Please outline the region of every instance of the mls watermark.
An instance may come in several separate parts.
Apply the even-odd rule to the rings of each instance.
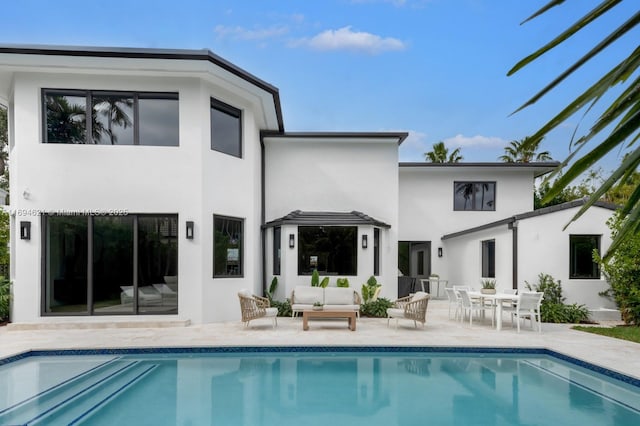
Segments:
[[[129,214],[129,209],[79,209],[73,210],[61,209],[55,210],[33,209],[9,209],[8,211],[12,216],[14,215],[20,217],[28,217],[45,215],[52,216],[125,216]]]

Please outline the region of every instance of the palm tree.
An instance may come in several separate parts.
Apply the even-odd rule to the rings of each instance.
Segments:
[[[434,143],[432,151],[427,152],[423,155],[425,155],[425,160],[434,163],[455,163],[460,162],[463,158],[460,152],[460,148],[457,148],[449,154],[448,150],[445,146],[444,141],[439,141],[441,142]]]
[[[499,157],[500,160],[504,162],[525,163],[529,163],[533,161],[547,161],[552,160],[549,152],[545,151],[537,153],[538,146],[543,141],[540,138],[536,143],[529,141],[530,137],[526,137],[518,141],[516,140],[511,141],[508,146],[504,147],[505,154]]]
[[[94,97],[93,104],[94,114],[106,117],[107,124],[101,126],[101,132],[107,135],[111,144],[114,145],[118,142],[116,133],[114,131],[113,126],[120,127],[124,129],[133,125],[133,123],[127,112],[133,112],[133,98],[126,97],[103,96],[105,97]],[[94,123],[99,121],[95,116]],[[96,133],[100,132],[94,132],[94,139]]]
[[[640,164],[640,147],[633,147],[640,139],[640,76],[636,75],[640,64],[640,45],[632,43],[632,51],[625,57],[623,53],[620,61],[533,134],[528,142],[532,144],[566,121],[580,111],[592,111],[599,100],[613,99],[591,126],[583,126],[588,129],[583,135],[576,134],[571,140],[571,147],[575,148],[548,179],[558,175],[566,165],[573,164],[554,182],[550,191],[544,196],[543,203],[560,193],[575,179],[612,151],[629,150],[629,155],[623,158],[619,165],[591,196],[585,204],[571,220],[576,220],[618,182],[626,182]],[[633,30],[640,24],[640,11],[631,5],[632,17],[617,15],[622,23],[589,51],[519,108],[514,113],[534,104],[582,66],[628,33],[634,34]],[[597,6],[552,40],[516,64],[507,74],[512,75],[556,47],[606,14],[608,20],[616,18],[612,11],[625,0],[602,0]],[[620,244],[631,234],[640,234],[640,182],[636,182],[632,195],[621,209],[622,216],[627,219],[617,233],[605,258],[609,258]],[[566,0],[551,0],[523,22],[527,22],[562,4]],[[589,152],[577,158],[577,153],[599,134],[604,138]],[[617,92],[612,96],[608,91],[615,86]],[[616,46],[616,50],[608,53],[615,55],[622,50]],[[629,0],[628,4],[638,0]]]

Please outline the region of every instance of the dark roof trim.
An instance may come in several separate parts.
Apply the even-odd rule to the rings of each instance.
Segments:
[[[551,171],[559,166],[561,162],[533,162],[529,163],[499,162],[469,162],[447,163],[434,163],[424,161],[426,162],[402,162],[398,164],[402,168],[477,168],[512,169],[528,169],[537,170],[535,176],[538,177],[543,175]]]
[[[330,138],[361,139],[365,138],[376,139],[382,139],[397,138],[399,146],[408,136],[408,132],[284,132],[280,133],[271,131],[266,131],[261,134],[263,138],[273,137],[286,138],[311,139]]]
[[[587,199],[579,199],[557,205],[547,207],[520,214],[504,219],[461,231],[444,235],[440,238],[443,240],[454,238],[492,228],[507,224],[512,224],[517,221],[565,210],[581,206],[586,203]],[[601,201],[597,201],[592,205],[610,210],[615,211],[619,206],[615,204]]]
[[[107,47],[59,46],[37,45],[9,45],[0,45],[0,53],[15,54],[61,56],[94,57],[119,58],[158,59],[179,60],[206,60],[239,77],[272,95],[274,100],[279,130],[284,132],[284,127],[279,92],[277,88],[206,49],[195,50],[191,49],[162,49]]]
[[[389,229],[390,225],[375,219],[359,211],[343,212],[304,212],[300,210],[296,210],[282,217],[266,223],[263,227],[265,228],[283,225],[323,225],[327,226],[334,225],[338,226],[345,225],[371,225]]]

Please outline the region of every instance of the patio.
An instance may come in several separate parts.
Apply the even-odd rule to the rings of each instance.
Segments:
[[[504,326],[500,332],[493,329],[488,318],[481,322],[474,321],[473,326],[448,319],[448,301],[432,299],[429,303],[425,328],[414,328],[412,321],[401,321],[397,330],[387,326],[387,319],[361,318],[357,320],[357,331],[352,332],[345,325],[344,320],[315,320],[309,331],[302,331],[302,318],[278,318],[278,328],[273,328],[270,319],[253,320],[247,330],[240,321],[200,325],[187,325],[183,322],[169,320],[165,322],[151,319],[123,317],[120,321],[106,324],[87,321],[81,324],[65,324],[53,329],[40,329],[20,330],[10,327],[0,327],[0,358],[35,349],[111,348],[118,347],[187,347],[210,346],[407,346],[539,347],[550,349],[640,379],[640,344],[571,330],[571,325],[559,324],[543,324],[542,333],[530,330],[528,320],[520,334],[510,327],[508,316],[503,316]]]

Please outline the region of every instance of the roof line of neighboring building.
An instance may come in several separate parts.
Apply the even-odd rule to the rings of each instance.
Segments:
[[[441,240],[451,239],[484,230],[507,224],[512,224],[519,220],[530,218],[565,210],[576,207],[580,207],[586,203],[587,198],[583,198],[556,205],[551,206],[534,210],[482,225],[464,230],[448,234],[442,236]],[[611,210],[616,210],[619,206],[612,203],[601,201],[597,201],[592,205]]]
[[[282,133],[270,131],[262,131],[262,137],[276,137],[307,138],[311,139],[316,138],[325,138],[329,137],[336,138],[351,138],[356,139],[369,138],[373,139],[394,138],[398,138],[398,146],[408,137],[408,132],[328,132],[330,131],[324,132],[321,131],[317,132],[282,132]]]
[[[560,162],[555,161],[545,162],[531,162],[527,163],[513,162],[467,162],[445,163],[438,163],[428,162],[400,162],[399,165],[402,168],[495,168],[508,168],[529,169],[538,170],[535,175],[535,177],[541,176],[551,171],[559,166]]]
[[[276,87],[259,78],[219,56],[207,49],[164,49],[142,48],[102,47],[65,46],[3,44],[0,48],[0,53],[36,55],[92,57],[121,58],[157,59],[180,60],[205,60],[241,78],[259,88],[269,93],[273,96],[279,130],[284,132],[284,126],[279,91]]]

